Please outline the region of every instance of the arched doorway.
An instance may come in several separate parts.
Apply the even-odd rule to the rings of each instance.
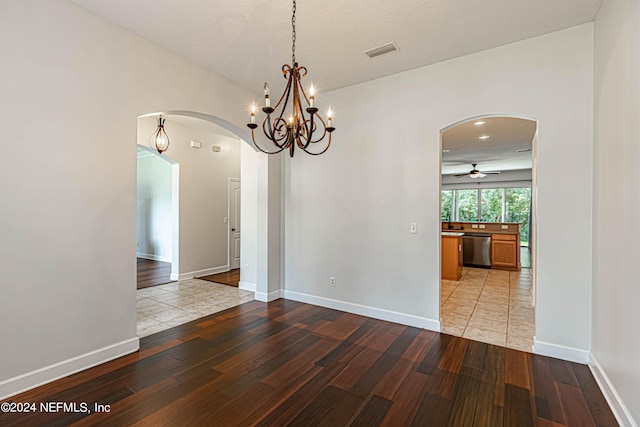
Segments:
[[[441,129],[441,171],[440,178],[441,200],[441,260],[440,315],[443,332],[530,352],[533,348],[535,332],[535,234],[537,121],[533,118],[504,115],[487,115],[466,118]]]
[[[250,291],[252,300],[254,291],[256,299],[266,299],[269,275],[265,271],[265,266],[271,268],[267,261],[269,239],[280,238],[265,228],[262,216],[258,214],[259,208],[267,203],[272,193],[269,180],[264,178],[270,165],[269,160],[260,156],[245,140],[244,132],[226,121],[206,114],[183,111],[167,111],[160,114],[166,119],[165,128],[172,143],[166,153],[180,163],[180,174],[176,183],[181,190],[176,214],[178,227],[176,245],[180,257],[178,270],[175,279],[186,279],[210,275],[228,270],[232,264],[229,258],[232,254],[227,245],[229,237],[227,228],[232,226],[227,210],[227,204],[231,198],[227,193],[240,178],[239,169],[219,176],[214,174],[224,167],[224,159],[241,151],[242,161],[249,159],[252,163],[245,168],[252,171],[242,184],[244,195],[246,186],[249,203],[242,202],[242,222],[248,224],[241,237],[242,252],[240,290],[244,292]],[[160,113],[154,113],[138,117],[138,143],[145,145],[156,124],[156,118]],[[217,252],[206,246],[213,238],[209,236],[212,229],[218,230],[218,238],[224,234],[225,246]],[[205,201],[207,194],[194,196],[195,187],[223,191],[225,196]],[[194,175],[195,163],[203,172],[199,175]],[[195,131],[186,135],[184,127],[193,127]],[[215,134],[213,142],[206,131],[212,129]],[[207,262],[215,258],[212,264],[202,264],[203,257]],[[201,186],[204,181],[208,186]],[[274,217],[280,212],[273,212]],[[264,238],[258,239],[259,234]]]

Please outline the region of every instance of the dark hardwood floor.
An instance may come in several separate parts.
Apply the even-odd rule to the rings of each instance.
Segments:
[[[157,261],[141,258],[137,258],[137,289],[142,289],[144,288],[172,282],[170,278],[171,268],[171,263]]]
[[[240,279],[240,269],[234,269],[227,272],[221,273],[206,276],[196,277],[199,279],[205,280],[218,283],[224,284],[235,287],[238,287]]]
[[[143,338],[139,352],[62,379],[12,398],[11,402],[86,402],[91,410],[95,402],[110,406],[110,413],[68,413],[0,414],[0,426],[30,425],[179,426],[446,426],[616,426],[616,422],[588,367],[559,360],[287,300],[278,300],[271,303],[252,302]]]

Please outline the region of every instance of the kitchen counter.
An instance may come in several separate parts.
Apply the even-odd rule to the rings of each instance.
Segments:
[[[462,258],[462,237],[464,233],[458,232],[459,233],[443,232],[441,234],[441,278],[445,280],[459,281],[461,279],[463,259]]]
[[[441,231],[441,236],[456,237],[462,236],[466,233],[462,232],[457,232],[445,231]]]

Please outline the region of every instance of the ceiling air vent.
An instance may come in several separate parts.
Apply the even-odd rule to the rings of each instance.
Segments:
[[[369,58],[373,58],[400,50],[395,42],[390,42],[383,45],[363,51]]]

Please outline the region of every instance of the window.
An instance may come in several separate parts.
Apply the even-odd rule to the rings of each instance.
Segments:
[[[480,220],[484,222],[503,222],[503,193],[502,189],[480,189],[481,197],[481,216]]]
[[[505,216],[506,222],[517,222],[522,223],[521,234],[521,245],[528,246],[529,238],[529,224],[531,197],[531,188],[510,188],[505,190],[506,211]]]
[[[446,190],[442,191],[441,204],[441,221],[446,222],[453,220],[452,214],[453,202],[453,190]]]
[[[478,221],[478,190],[455,190],[456,200],[456,221]]]
[[[449,190],[443,190],[441,194],[441,218],[443,222],[449,221],[476,222],[512,222],[521,223],[521,245],[527,246],[529,241],[529,224],[531,197],[531,187],[517,188],[473,189]]]

